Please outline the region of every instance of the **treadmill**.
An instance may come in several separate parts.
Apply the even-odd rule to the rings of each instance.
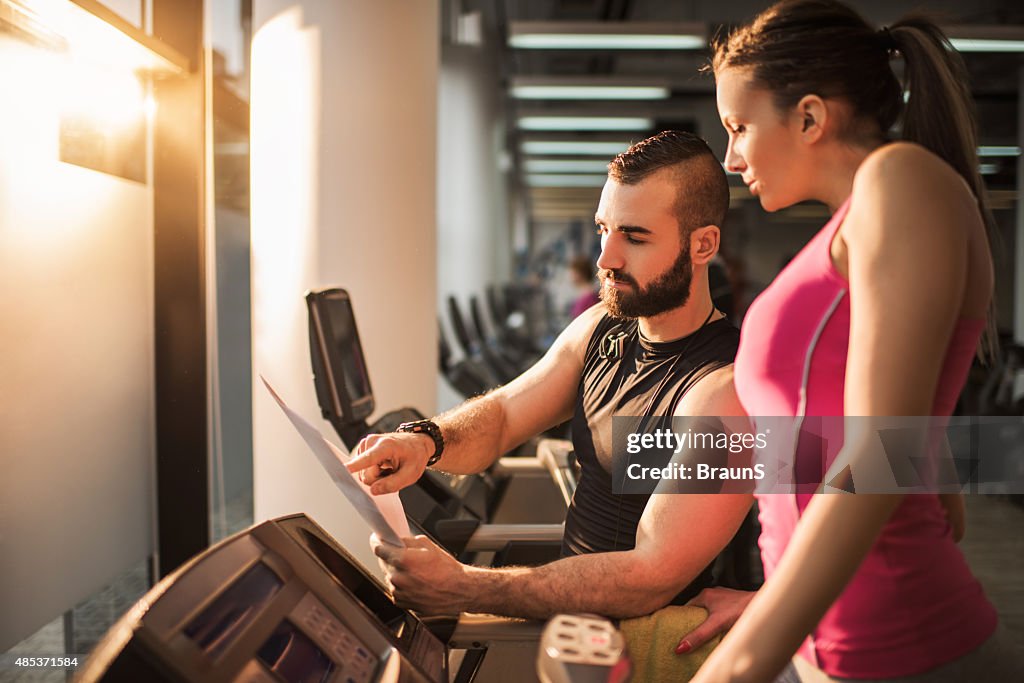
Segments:
[[[382,585],[313,521],[301,514],[266,522],[239,533],[204,551],[157,584],[110,629],[78,675],[78,681],[177,683],[303,683],[310,681],[357,683],[404,681],[419,683],[448,682],[446,646],[418,617],[394,604]]]
[[[543,624],[474,615],[422,619],[395,604],[383,585],[308,516],[297,514],[264,522],[225,539],[190,560],[149,590],[104,636],[75,678],[82,683],[341,683],[449,683],[448,648],[469,649],[453,678],[458,683],[468,683],[475,676],[487,645],[499,642],[530,643],[538,640]]]
[[[456,340],[464,354],[489,368],[499,384],[505,384],[516,378],[524,368],[518,367],[509,359],[504,357],[495,346],[488,344],[486,339],[477,336],[470,328],[456,298],[450,294],[447,299],[449,321]]]
[[[445,378],[451,386],[466,399],[483,394],[497,386],[488,369],[475,363],[472,359],[464,356],[457,360],[453,360],[453,352],[444,330],[442,322],[439,317],[438,322],[438,340],[439,368]]]
[[[497,562],[534,564],[554,559],[561,542],[563,524],[488,524],[493,518],[513,475],[553,476],[554,472],[537,458],[505,458],[491,470],[477,475],[450,475],[428,469],[416,484],[402,489],[399,494],[412,525],[465,561],[474,559],[463,553],[498,552]],[[422,419],[423,415],[411,407],[392,411],[370,425],[366,421],[376,407],[349,294],[344,289],[330,288],[307,292],[311,357],[317,396],[323,417],[328,420],[350,451],[366,434],[392,432],[401,422]],[[555,480],[567,504],[562,483],[557,476]]]

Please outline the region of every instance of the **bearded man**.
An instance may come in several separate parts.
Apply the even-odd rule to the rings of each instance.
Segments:
[[[404,425],[399,433],[367,436],[350,465],[379,495],[414,483],[428,465],[453,474],[482,472],[499,456],[534,435],[571,417],[572,439],[581,470],[578,486],[567,514],[561,559],[538,567],[488,568],[464,565],[424,536],[403,539],[404,548],[373,541],[376,554],[382,559],[397,603],[425,614],[455,614],[468,611],[540,619],[567,612],[585,612],[623,618],[650,613],[668,604],[685,602],[711,584],[710,565],[743,521],[753,499],[747,494],[696,493],[690,495],[613,493],[612,457],[622,457],[612,442],[612,416],[630,416],[670,428],[673,416],[743,416],[732,382],[732,364],[738,343],[739,332],[713,305],[708,286],[708,265],[717,253],[730,195],[724,171],[703,140],[688,133],[668,131],[638,143],[612,160],[595,218],[602,249],[598,264],[602,301],[574,320],[537,364],[510,383],[432,419]]]

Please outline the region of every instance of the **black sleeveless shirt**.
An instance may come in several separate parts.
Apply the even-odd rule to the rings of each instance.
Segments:
[[[671,428],[674,411],[681,397],[704,376],[733,362],[739,342],[739,330],[724,318],[707,324],[691,335],[671,342],[657,343],[641,338],[637,320],[621,321],[606,316],[598,324],[588,344],[571,429],[575,453],[581,467],[579,482],[568,511],[562,546],[562,556],[633,549],[635,545],[637,526],[650,495],[612,494],[612,415],[655,417],[665,420],[658,427]],[[709,565],[672,603],[685,602],[711,583],[711,569]],[[618,332],[626,332],[615,358],[601,358],[601,345]]]

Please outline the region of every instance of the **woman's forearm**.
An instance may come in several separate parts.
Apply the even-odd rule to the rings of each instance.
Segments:
[[[899,495],[868,495],[818,494],[809,504],[775,572],[758,593],[694,681],[771,681],[783,668],[807,634],[811,632],[854,574],[887,520],[902,500]]]

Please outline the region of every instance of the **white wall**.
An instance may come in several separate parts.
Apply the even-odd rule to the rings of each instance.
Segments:
[[[447,324],[447,296],[455,294],[465,315],[469,316],[468,299],[473,293],[482,298],[486,284],[507,281],[511,272],[512,248],[506,173],[502,170],[505,128],[502,85],[492,46],[477,47],[452,45],[443,47],[440,74],[438,135],[438,307]],[[439,385],[438,402],[442,409],[458,403],[458,395],[443,382]],[[454,346],[455,342],[449,331],[448,339]]]
[[[320,419],[311,378],[304,293],[309,288],[339,285],[351,293],[379,412],[406,404],[433,412],[436,388],[436,246],[435,203],[438,55],[438,6],[436,1],[352,0],[343,3],[277,0],[255,0],[252,64],[252,129],[253,369],[273,382],[285,400],[337,442],[329,425]],[[328,480],[258,380],[253,387],[255,511],[256,521],[303,510],[370,567],[377,568],[367,544],[368,529]]]
[[[151,501],[154,444],[152,187],[60,162],[58,152],[60,93],[69,91],[61,81],[70,71],[54,57],[0,32],[0,92],[6,93],[0,116],[0,376],[0,653],[53,619],[151,553],[152,506]]]

